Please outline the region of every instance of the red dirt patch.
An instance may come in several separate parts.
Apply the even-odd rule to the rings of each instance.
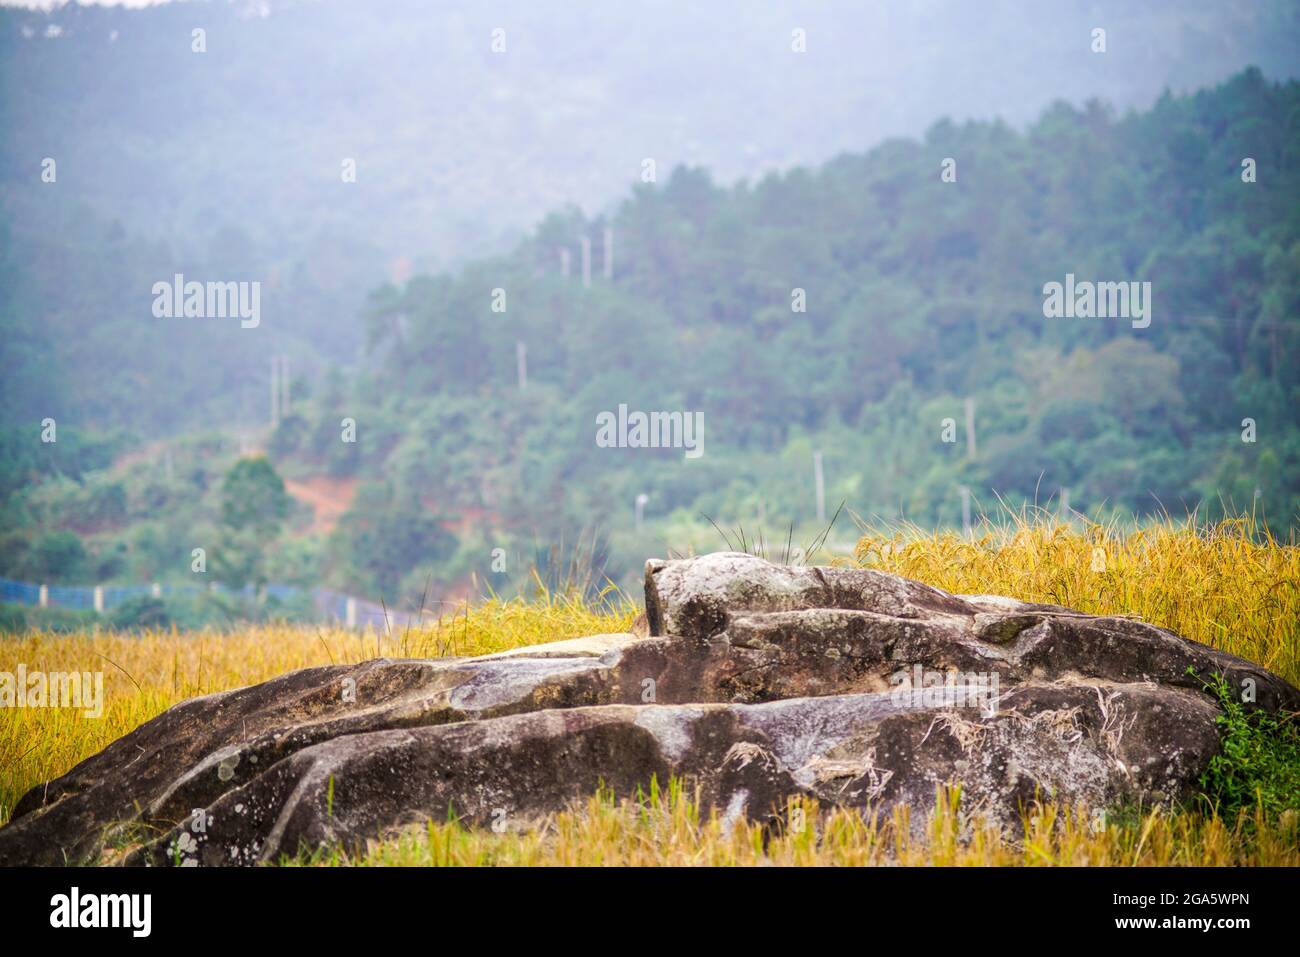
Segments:
[[[355,495],[358,483],[355,478],[346,478],[323,475],[314,475],[299,480],[285,479],[284,483],[286,491],[295,499],[312,507],[314,514],[310,532],[328,533],[333,530],[341,516],[348,510]]]

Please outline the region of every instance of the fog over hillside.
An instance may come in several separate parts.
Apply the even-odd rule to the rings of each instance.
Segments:
[[[80,403],[77,413],[142,430],[255,418],[263,411],[264,353],[277,349],[314,377],[326,361],[351,367],[364,357],[361,311],[367,293],[387,278],[457,267],[473,257],[506,252],[544,216],[571,203],[597,215],[626,195],[652,158],[663,176],[678,164],[699,165],[722,184],[866,149],[892,136],[919,136],[938,119],[1000,119],[1022,127],[1054,100],[1103,100],[1119,111],[1148,107],[1163,90],[1191,91],[1255,64],[1270,78],[1285,77],[1300,60],[1300,24],[1295,3],[831,3],[667,2],[648,5],[515,2],[268,2],[181,2],[143,8],[61,6],[48,11],[0,8],[0,277],[8,339],[4,415],[9,421],[58,404],[48,375],[27,377],[10,366],[21,353],[78,375],[132,333],[103,331],[148,308],[144,285],[177,272],[263,280],[267,320],[262,337],[188,336],[171,361],[183,374],[189,359],[222,373],[221,390],[192,384],[164,406]],[[94,374],[155,387],[159,372],[137,347]],[[1098,25],[1108,31],[1105,57],[1089,52],[1088,33]],[[39,178],[46,157],[58,161],[57,189]],[[806,54],[791,56],[795,31],[803,31]],[[342,183],[341,166],[356,163],[356,183]],[[205,30],[205,53],[192,50],[195,28]],[[84,263],[92,247],[101,266]]]

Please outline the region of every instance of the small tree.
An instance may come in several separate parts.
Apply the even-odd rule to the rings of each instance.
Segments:
[[[274,536],[289,513],[290,501],[282,480],[265,455],[241,459],[226,473],[222,489],[221,521],[224,526],[237,531],[251,530]]]
[[[289,513],[290,501],[282,480],[265,456],[240,459],[228,472],[223,481],[218,549],[213,557],[213,568],[217,579],[234,588],[264,584],[266,580],[264,554],[278,536],[283,522]]]

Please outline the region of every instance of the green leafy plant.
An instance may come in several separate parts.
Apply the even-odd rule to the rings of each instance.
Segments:
[[[1241,813],[1260,809],[1270,818],[1287,810],[1300,809],[1300,713],[1272,713],[1261,710],[1248,711],[1220,675],[1216,675],[1204,685],[1218,699],[1222,712],[1217,720],[1221,733],[1221,750],[1211,760],[1198,782],[1202,790],[1200,798],[1226,820],[1233,820]]]

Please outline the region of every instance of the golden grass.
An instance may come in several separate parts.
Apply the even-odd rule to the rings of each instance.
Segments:
[[[1099,822],[1086,810],[1042,805],[1027,817],[1020,832],[1009,834],[987,822],[962,815],[956,789],[937,795],[935,808],[918,835],[904,806],[885,818],[839,809],[824,813],[814,801],[794,799],[786,810],[786,819],[802,826],[771,829],[741,821],[728,828],[716,817],[702,820],[697,802],[674,781],[663,795],[654,790],[642,800],[615,802],[609,794],[595,795],[580,808],[547,816],[519,830],[500,833],[434,821],[372,843],[365,853],[349,855],[336,849],[285,862],[293,865],[358,866],[850,866],[1300,866],[1300,830],[1293,810],[1270,822],[1258,813],[1229,825],[1217,817],[1154,810],[1123,824]]]
[[[15,673],[20,662],[31,672],[103,672],[103,716],[90,719],[74,708],[0,708],[0,824],[7,820],[17,799],[31,787],[57,776],[171,706],[192,697],[254,684],[296,669],[334,663],[352,663],[377,657],[431,657],[484,654],[519,646],[629,628],[637,608],[615,597],[593,604],[575,598],[542,594],[533,601],[495,599],[417,629],[396,630],[392,635],[290,625],[251,625],[237,632],[203,631],[194,632],[156,631],[136,635],[99,630],[67,635],[37,632],[19,637],[0,637],[0,671]]]
[[[910,577],[957,594],[993,593],[1030,601],[1058,604],[1093,614],[1125,614],[1252,660],[1300,686],[1300,548],[1276,543],[1248,519],[1236,519],[1198,530],[1189,522],[1167,521],[1127,533],[1114,525],[1071,526],[1051,521],[1013,521],[1003,526],[986,525],[971,539],[955,533],[932,535],[904,526],[868,528],[854,551],[858,564]]]
[[[315,864],[949,864],[1300,865],[1296,813],[1228,822],[1200,814],[1158,811],[1096,831],[1086,810],[1043,806],[1020,834],[1009,835],[963,816],[953,795],[940,795],[934,814],[919,837],[898,814],[885,820],[798,805],[810,826],[795,833],[766,834],[761,826],[705,821],[675,781],[665,794],[638,804],[596,795],[584,806],[503,834],[439,823],[393,836],[355,858],[331,851]],[[1225,523],[1205,531],[1171,522],[1127,534],[1113,527],[1020,522],[1004,529],[985,528],[973,539],[897,527],[869,529],[856,549],[856,561],[961,593],[998,593],[1095,612],[1132,615],[1254,660],[1300,684],[1300,549],[1257,537],[1246,522]],[[629,627],[637,609],[615,594],[595,604],[542,592],[534,601],[494,599],[421,628],[389,636],[296,626],[251,626],[238,632],[37,634],[0,640],[0,670],[104,671],[104,716],[90,720],[74,709],[0,709],[0,823],[26,789],[61,773],[183,698],[258,682],[296,668],[374,658],[469,655]]]

